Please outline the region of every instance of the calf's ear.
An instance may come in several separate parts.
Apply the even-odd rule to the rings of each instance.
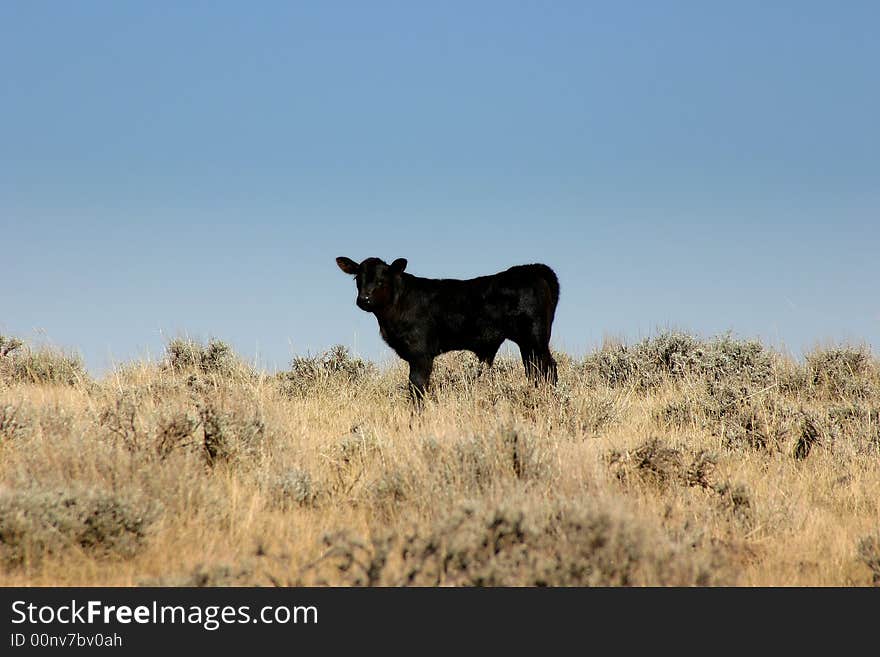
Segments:
[[[341,270],[347,274],[356,275],[359,269],[359,264],[350,259],[346,257],[337,257],[336,262],[338,266]]]
[[[399,273],[404,271],[407,265],[407,260],[403,258],[398,258],[391,263],[390,267],[393,272]]]

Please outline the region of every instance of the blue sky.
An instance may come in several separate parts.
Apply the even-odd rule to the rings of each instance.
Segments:
[[[227,340],[243,355],[270,369],[286,367],[291,356],[341,343],[372,359],[391,360],[372,316],[356,309],[354,282],[335,267],[335,256],[407,258],[413,275],[465,278],[539,260],[555,268],[563,286],[552,345],[579,355],[598,346],[606,336],[634,340],[667,328],[759,338],[797,355],[821,342],[880,343],[880,135],[879,4],[872,2],[314,2],[5,2],[0,9],[0,332],[77,350],[98,374],[118,361],[161,354],[165,339],[179,335]]]

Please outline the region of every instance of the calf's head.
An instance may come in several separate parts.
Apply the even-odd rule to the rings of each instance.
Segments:
[[[394,303],[400,282],[400,276],[407,264],[406,259],[398,258],[389,265],[380,259],[374,257],[368,258],[359,264],[346,257],[338,257],[335,261],[342,271],[355,276],[358,293],[356,304],[363,310],[369,312],[380,311]]]

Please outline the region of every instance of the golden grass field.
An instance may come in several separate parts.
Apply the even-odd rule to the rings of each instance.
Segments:
[[[669,332],[630,346],[609,345],[578,360],[559,353],[559,387],[530,387],[518,361],[501,359],[487,372],[468,353],[449,354],[438,359],[429,400],[420,416],[410,413],[403,362],[377,366],[352,357],[339,347],[323,355],[294,359],[290,370],[277,374],[253,371],[218,341],[205,346],[183,340],[170,341],[164,360],[126,364],[96,381],[87,377],[75,357],[0,341],[0,585],[104,585],[400,585],[869,586],[880,583],[880,369],[868,347],[819,347],[801,363],[751,342],[722,337],[704,340]]]

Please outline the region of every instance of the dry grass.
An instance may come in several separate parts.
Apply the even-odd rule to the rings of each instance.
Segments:
[[[484,373],[469,354],[450,354],[439,359],[432,397],[421,416],[411,416],[402,364],[382,368],[353,358],[343,349],[294,361],[290,371],[274,376],[247,368],[224,344],[170,343],[165,361],[124,365],[99,381],[90,381],[73,358],[0,340],[0,579],[3,585],[659,585],[738,585],[869,586],[880,582],[880,367],[867,348],[835,347],[816,351],[801,365],[752,342],[665,334],[630,347],[619,346],[575,360],[558,353],[560,381],[556,389],[529,387],[519,363],[503,360]]]

